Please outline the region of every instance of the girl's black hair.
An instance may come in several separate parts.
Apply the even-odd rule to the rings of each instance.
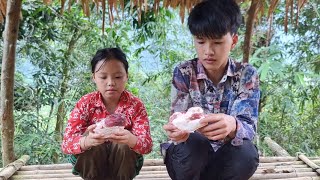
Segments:
[[[230,32],[232,35],[237,33],[237,31],[241,23],[242,19],[239,6],[234,0],[204,0],[193,8],[188,18],[188,26],[190,31],[192,35],[197,37],[216,38],[220,38]]]
[[[105,63],[106,61],[111,60],[117,60],[121,62],[123,64],[126,71],[126,73],[128,73],[128,69],[129,67],[128,62],[126,58],[126,56],[120,48],[105,48],[97,51],[95,55],[91,61],[91,67],[92,73],[98,72]],[[102,65],[100,67],[99,66],[95,72],[96,65],[97,65],[99,61],[104,61]]]

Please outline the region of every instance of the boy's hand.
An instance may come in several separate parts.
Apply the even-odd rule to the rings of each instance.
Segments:
[[[235,137],[236,133],[236,121],[234,117],[232,116],[220,113],[221,114],[210,114],[206,115],[206,117],[199,122],[202,123],[207,123],[209,124],[197,130],[199,132],[211,140],[223,140],[224,138],[228,136],[232,139]]]
[[[136,145],[138,138],[129,131],[125,129],[118,129],[120,130],[108,136],[107,140],[112,142],[115,143],[122,144],[126,144],[131,148],[132,148]]]
[[[163,128],[166,132],[168,137],[173,141],[178,143],[183,142],[184,142],[188,139],[189,135],[189,132],[184,131],[180,130],[174,126],[171,122],[168,123],[163,126]]]

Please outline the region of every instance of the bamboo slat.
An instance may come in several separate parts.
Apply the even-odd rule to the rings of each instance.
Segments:
[[[285,178],[302,177],[317,177],[317,173],[313,172],[306,172],[298,173],[292,172],[294,173],[289,173],[273,174],[254,174],[254,176],[249,180],[253,180],[268,179],[276,179]]]
[[[287,178],[275,179],[278,180],[320,180],[320,177],[299,177],[295,178]],[[265,179],[268,180],[275,180],[273,179]]]

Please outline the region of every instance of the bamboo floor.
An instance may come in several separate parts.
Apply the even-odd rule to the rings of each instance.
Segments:
[[[320,175],[317,168],[313,168],[306,164],[303,160],[298,157],[260,157],[260,162],[257,170],[250,180],[265,180],[270,179],[285,180],[320,180]],[[47,165],[24,165],[17,171],[13,175],[10,179],[15,180],[59,180],[81,180],[82,178],[75,176],[71,173],[72,164],[51,164]],[[170,179],[167,173],[166,168],[161,159],[146,159],[142,169],[139,174],[134,180],[170,180]],[[306,158],[317,166],[320,166],[320,157],[311,157]]]
[[[320,180],[320,157],[308,157],[298,152],[295,157],[291,156],[287,151],[269,137],[265,137],[264,141],[276,156],[270,157],[259,157],[259,165],[256,171],[250,180]],[[57,164],[35,165],[26,165],[30,158],[28,155],[24,155],[19,159],[0,169],[0,180],[67,180],[81,180],[82,178],[71,173],[72,168],[72,164]],[[140,173],[134,180],[171,180],[168,174],[162,159],[146,159]]]

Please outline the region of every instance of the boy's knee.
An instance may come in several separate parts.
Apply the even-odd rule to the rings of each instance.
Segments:
[[[226,162],[225,165],[224,172],[221,179],[235,179],[244,180],[248,179],[253,175],[256,170],[259,163],[259,157],[256,146],[249,140],[244,140],[244,141],[243,145],[239,146],[233,146],[229,144],[228,148],[230,148],[228,150],[224,149],[229,153],[223,155],[226,157],[221,160]]]
[[[169,174],[172,179],[180,179],[187,180],[192,179],[195,177],[200,177],[200,171],[206,166],[208,158],[208,154],[211,147],[209,141],[201,135],[197,133],[192,133],[186,142],[181,143],[177,145],[171,144],[167,151],[167,155],[165,161],[167,168]]]

